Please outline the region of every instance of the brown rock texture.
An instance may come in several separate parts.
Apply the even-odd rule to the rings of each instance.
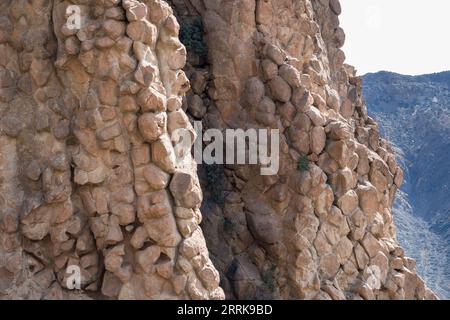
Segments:
[[[361,93],[361,82],[352,67],[344,64],[345,56],[341,49],[345,36],[339,25],[340,6],[338,0],[49,0],[5,0],[0,2],[0,293],[2,299],[366,299],[435,299],[415,271],[415,262],[405,256],[397,241],[390,207],[404,176],[387,141],[380,138],[377,124],[369,116]],[[280,170],[276,176],[260,176],[258,165],[201,165],[198,179],[196,162],[188,156],[189,166],[179,166],[172,133],[181,127],[196,135],[190,120],[202,120],[204,129],[280,129]],[[67,289],[67,267],[78,266],[82,274],[81,290]],[[81,27],[75,30],[67,27],[68,7],[75,5],[80,9]]]
[[[1,20],[10,30],[1,38],[0,51],[1,88],[0,179],[1,240],[0,245],[0,296],[8,298],[57,298],[182,299],[224,299],[224,292],[219,286],[219,274],[210,261],[202,232],[198,226],[202,216],[199,210],[202,198],[194,163],[181,171],[174,162],[175,152],[169,137],[171,119],[187,129],[191,128],[188,119],[183,123],[182,97],[189,88],[189,82],[182,69],[186,59],[186,51],[178,38],[179,26],[168,4],[163,1],[36,1],[2,1],[0,5]],[[67,266],[80,266],[83,293],[66,290]],[[75,4],[81,9],[82,25],[78,31],[66,27],[67,7]],[[183,183],[187,178],[192,184]]]
[[[209,49],[207,59],[189,49],[186,69],[193,88],[187,94],[187,112],[194,119],[202,119],[203,128],[235,129],[263,128],[280,129],[280,170],[276,176],[260,176],[258,166],[227,165],[214,167],[202,166],[200,172],[205,198],[202,209],[204,216],[202,226],[213,262],[221,273],[222,285],[228,299],[435,299],[434,295],[415,272],[414,266],[397,243],[391,208],[397,189],[401,186],[403,173],[396,161],[388,142],[380,138],[377,124],[368,116],[361,89],[361,81],[352,67],[344,64],[345,56],[341,48],[346,37],[339,25],[340,3],[336,0],[278,0],[194,1],[172,0],[180,24],[190,26],[200,19],[204,29],[204,41]]]

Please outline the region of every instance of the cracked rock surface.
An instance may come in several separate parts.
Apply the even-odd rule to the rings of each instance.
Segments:
[[[435,299],[415,270],[415,262],[405,256],[397,241],[391,206],[404,177],[387,141],[380,138],[377,124],[369,116],[361,92],[361,81],[347,64],[341,48],[346,37],[339,25],[340,4],[338,0],[70,0],[4,0],[0,5],[0,297],[4,299],[374,299]],[[195,136],[191,120],[203,121],[203,129],[280,129],[280,170],[275,176],[261,176],[257,165],[198,166],[190,156],[188,166],[178,166],[172,133],[181,127]],[[67,289],[68,266],[79,266],[82,275],[81,290]],[[74,5],[80,9],[81,28],[69,29],[67,7]]]

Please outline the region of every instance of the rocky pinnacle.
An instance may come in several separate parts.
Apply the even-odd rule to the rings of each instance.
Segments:
[[[344,32],[339,26],[340,3],[336,0],[2,0],[0,4],[0,298],[5,299],[372,299],[436,299],[416,273],[414,260],[407,258],[398,243],[392,216],[392,202],[404,176],[387,141],[380,137],[377,124],[368,116],[361,89],[361,81],[352,67],[344,64]],[[204,129],[278,129],[280,133],[280,168],[277,175],[261,176],[259,165],[199,166],[191,156],[188,166],[179,167],[173,132],[181,128],[196,136],[193,121],[202,121]],[[80,272],[79,288],[72,288],[73,270]]]

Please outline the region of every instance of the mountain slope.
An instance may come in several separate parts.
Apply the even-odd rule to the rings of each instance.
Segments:
[[[386,72],[375,73],[364,76],[364,92],[369,112],[379,123],[382,134],[396,146],[398,160],[405,168],[405,182],[394,209],[400,243],[405,246],[407,253],[417,260],[418,270],[426,279],[430,286],[444,298],[450,298],[450,271],[448,265],[450,258],[449,248],[450,212],[449,186],[450,172],[450,134],[450,72],[417,76],[407,76]]]

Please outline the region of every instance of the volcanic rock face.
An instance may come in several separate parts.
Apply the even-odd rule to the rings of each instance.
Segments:
[[[298,299],[418,299],[435,298],[415,272],[413,260],[405,257],[397,242],[390,208],[403,176],[386,141],[380,139],[376,123],[369,118],[361,94],[361,83],[352,68],[344,64],[344,34],[337,19],[341,9],[337,0],[177,0],[127,0],[17,1],[7,0],[0,3],[0,294],[2,298],[62,299],[66,298],[172,299],[275,298]],[[277,175],[261,177],[258,165],[202,166],[203,206],[204,221],[200,230],[202,195],[195,162],[188,156],[188,165],[179,166],[173,132],[181,127],[196,136],[185,110],[194,119],[202,119],[204,128],[280,129],[280,169]],[[77,265],[81,269],[81,292],[69,290],[69,268]],[[79,28],[72,28],[67,24],[74,4],[81,18]]]

